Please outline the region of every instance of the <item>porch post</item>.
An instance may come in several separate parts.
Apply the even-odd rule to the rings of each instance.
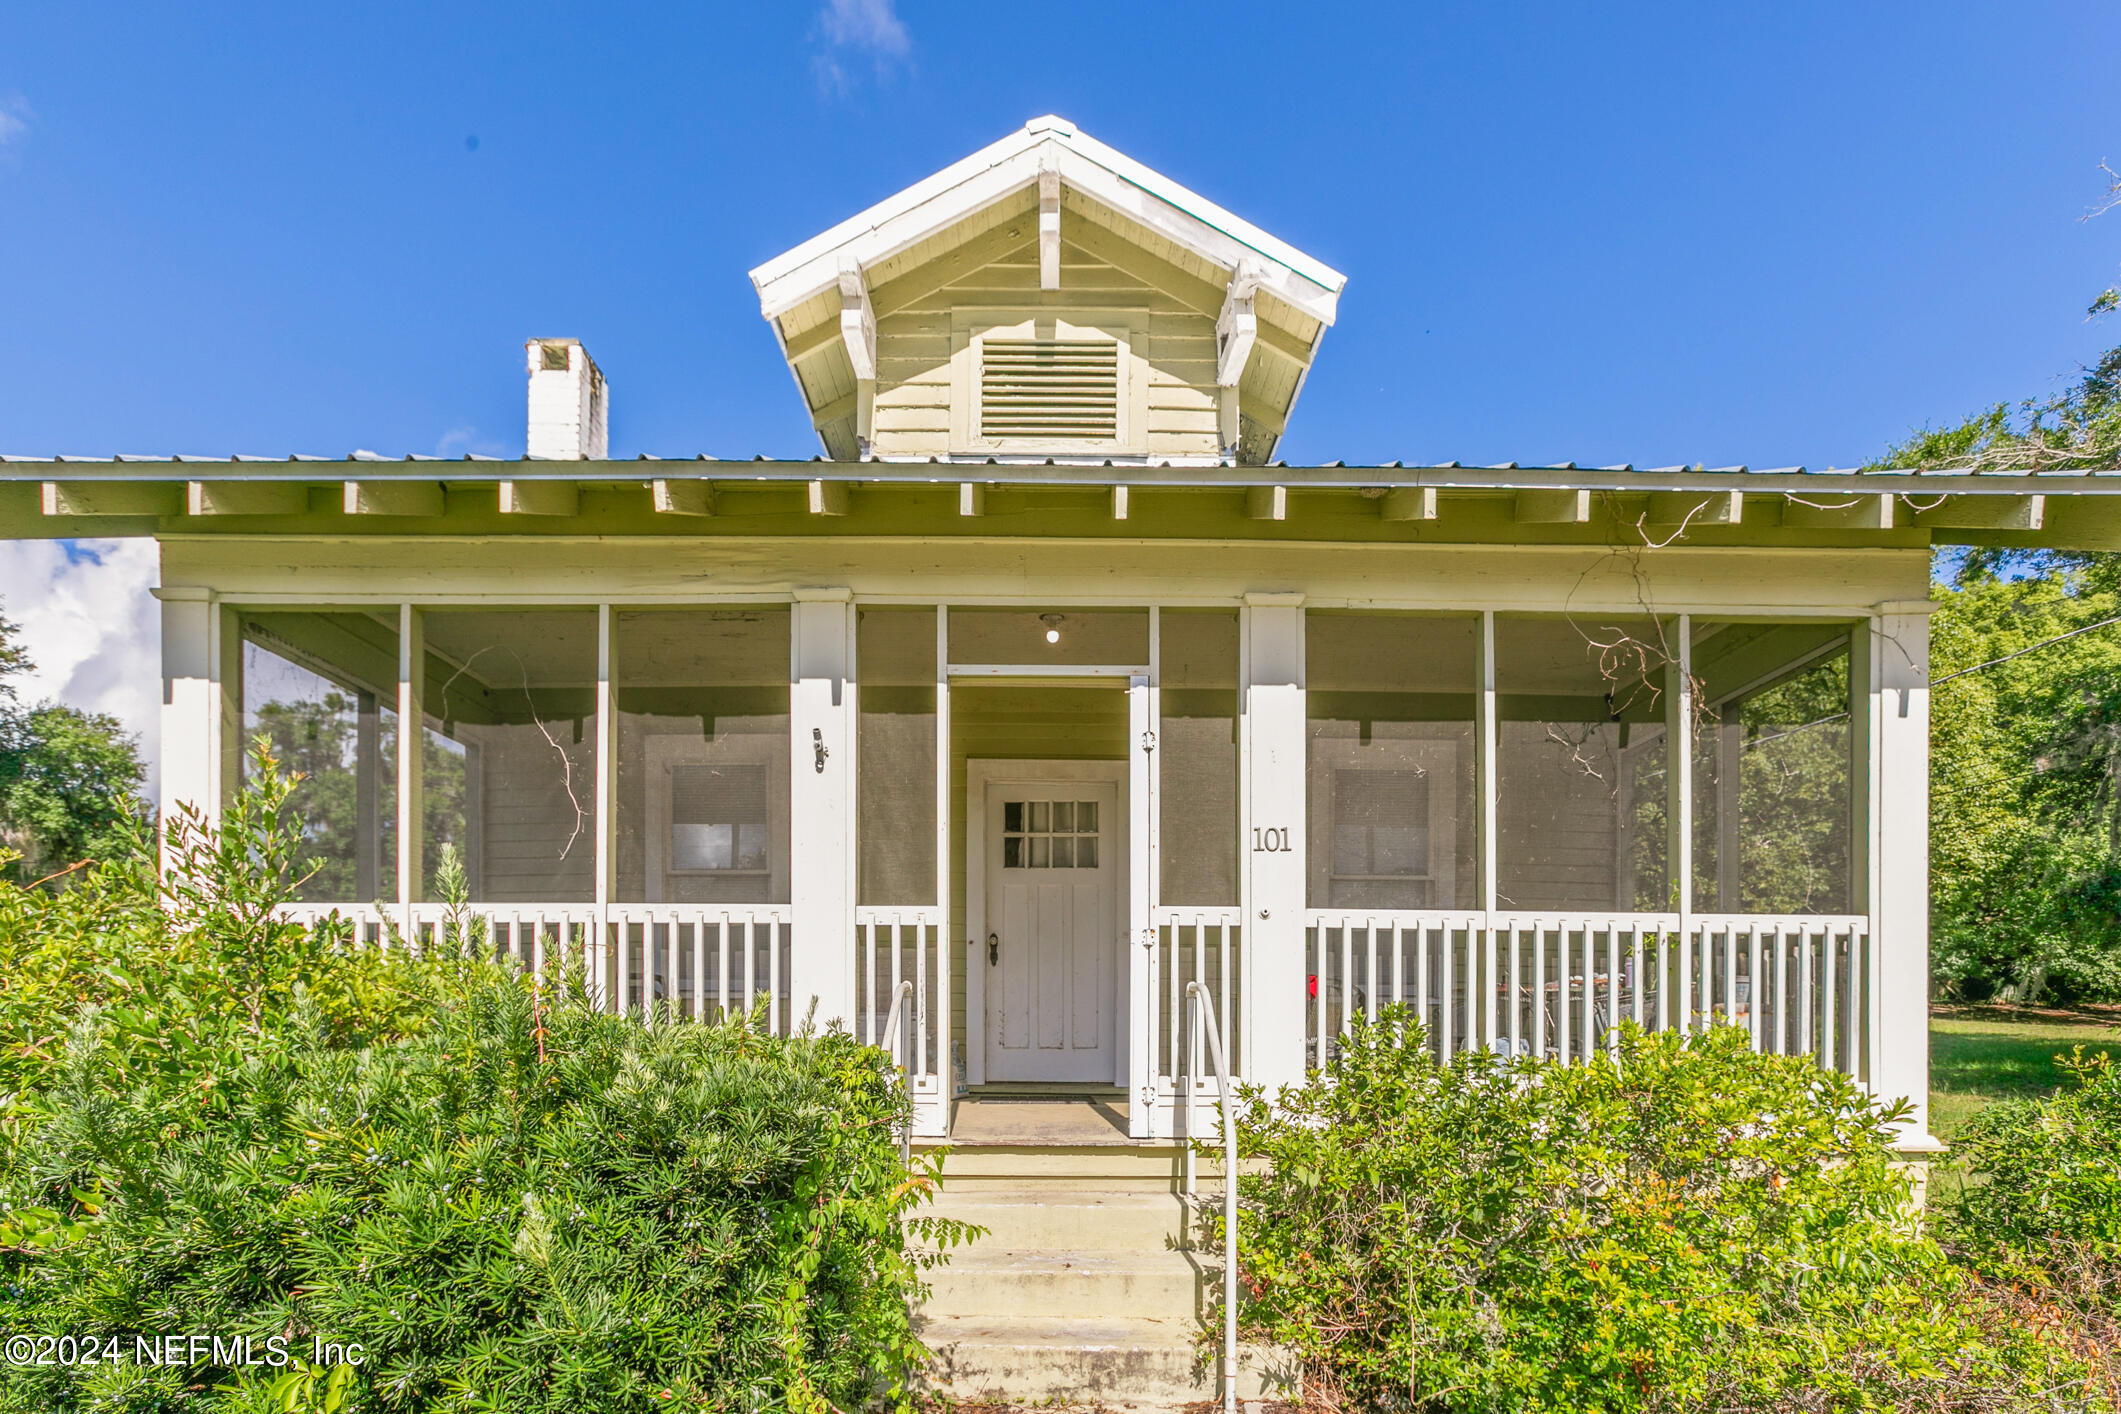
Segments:
[[[424,767],[425,745],[424,706],[424,630],[421,614],[410,602],[398,605],[398,640],[399,654],[397,696],[398,745],[397,756],[397,913],[402,937],[413,938],[412,904],[422,899],[424,851]]]
[[[1855,882],[1866,891],[1871,930],[1868,1026],[1871,1041],[1868,1073],[1871,1092],[1882,1100],[1911,1099],[1915,1108],[1900,1132],[1902,1152],[1940,1149],[1928,1129],[1929,868],[1928,864],[1929,601],[1881,603],[1869,627],[1867,652],[1852,655],[1852,668],[1864,668],[1868,689],[1857,720],[1858,786],[1868,785],[1870,810],[1862,859],[1869,865]]]
[[[1120,1006],[1126,1021],[1130,1138],[1153,1138],[1157,1132],[1159,1050],[1154,1023],[1160,997],[1155,969],[1157,936],[1152,913],[1154,901],[1154,835],[1156,815],[1158,720],[1153,708],[1151,678],[1138,675],[1129,679],[1128,702],[1129,720],[1128,823],[1129,861],[1125,935],[1129,941],[1124,972],[1127,994]],[[1185,1026],[1182,1008],[1168,1022],[1174,1029]],[[1174,1102],[1185,1077],[1173,1074]]]
[[[854,873],[853,727],[854,709],[850,688],[854,622],[850,589],[797,589],[792,613],[791,768],[791,874],[790,1025],[799,1028],[815,1003],[814,1024],[821,1030],[833,1022],[854,1025],[852,982]]]
[[[191,807],[208,826],[219,823],[223,801],[224,759],[229,750],[223,701],[224,653],[217,621],[220,612],[207,589],[158,587],[154,592],[161,604],[162,705],[160,715],[160,809],[163,864],[170,863],[169,832],[182,807]]]
[[[1253,1045],[1246,1078],[1272,1094],[1281,1086],[1300,1082],[1306,1070],[1306,934],[1304,925],[1307,833],[1305,817],[1306,743],[1303,595],[1261,592],[1247,595],[1244,704],[1248,733],[1245,791],[1250,838],[1241,839],[1247,884],[1250,971],[1246,983],[1253,1002]],[[1253,846],[1269,837],[1280,847],[1270,852]]]

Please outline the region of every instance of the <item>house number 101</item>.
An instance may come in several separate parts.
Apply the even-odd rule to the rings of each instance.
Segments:
[[[1254,827],[1252,832],[1254,838],[1253,851],[1266,853],[1291,852],[1288,827],[1264,828]]]

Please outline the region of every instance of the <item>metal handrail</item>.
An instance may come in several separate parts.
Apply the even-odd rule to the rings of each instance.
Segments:
[[[1204,984],[1196,980],[1186,984],[1188,1053],[1193,1055],[1198,1026],[1204,1023],[1208,1048],[1219,1083],[1224,1151],[1224,1250],[1223,1293],[1224,1341],[1222,1380],[1222,1406],[1227,1414],[1235,1414],[1237,1399],[1237,1276],[1238,1270],[1237,1143],[1232,1086],[1227,1059],[1212,1000]],[[1189,1198],[1196,1195],[1196,1179],[1193,1137],[1196,1131],[1196,1086],[1189,1076],[1185,1081],[1186,1143],[1184,1165],[1184,1187]]]
[[[905,1030],[910,1042],[912,1034],[910,1024],[902,1028],[901,1020],[910,1010],[915,990],[912,980],[902,980],[894,990],[880,1046],[897,1064],[900,1058],[893,1054],[893,1045],[901,1031]],[[911,1098],[913,1064],[910,1055],[899,1065],[909,1092],[908,1117],[901,1127],[900,1144],[902,1165],[910,1162]]]

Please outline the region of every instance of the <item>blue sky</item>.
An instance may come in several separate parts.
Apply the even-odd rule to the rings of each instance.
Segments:
[[[1042,112],[1055,111],[1348,273],[1351,283],[1284,450],[1292,458],[1851,463],[1920,425],[2049,388],[2115,333],[2082,322],[2086,301],[2121,275],[2121,215],[2080,222],[2121,153],[2121,7],[2105,4],[1676,6],[960,5],[918,0],[758,5],[17,6],[0,18],[0,99],[7,116],[0,198],[0,451],[515,452],[522,443],[521,339],[581,336],[614,380],[614,451],[810,454],[816,449],[744,274],[749,267]]]
[[[80,1],[0,12],[0,452],[520,452],[524,337],[580,336],[612,378],[614,453],[810,455],[816,447],[745,276],[748,268],[1041,113],[1055,112],[1348,273],[1351,282],[1282,451],[1292,459],[1855,464],[1919,426],[2052,389],[2121,330],[2083,322],[2086,302],[2121,277],[2121,213],[2082,222],[2121,156],[2121,7],[2108,3],[1673,5],[961,5],[932,0],[798,0],[744,5],[106,6]],[[42,688],[146,723],[153,688],[100,689],[113,654],[151,655],[152,622],[136,591],[153,557],[104,546],[89,560],[21,546],[0,554],[0,594],[46,664]],[[34,612],[71,594],[72,618]]]

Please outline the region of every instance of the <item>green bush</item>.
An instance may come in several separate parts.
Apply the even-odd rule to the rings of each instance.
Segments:
[[[2110,1328],[2121,1321],[2121,1072],[2107,1055],[2079,1050],[2059,1062],[2074,1082],[2047,1099],[2004,1102],[1982,1110],[1955,1141],[1955,1159],[1964,1181],[1939,1213],[1943,1238],[1975,1267],[1996,1280],[2015,1284],[2065,1305],[2083,1317]]]
[[[285,1367],[150,1367],[128,1361],[10,1371],[0,1396],[4,1411],[322,1410],[561,1411],[811,1409],[899,1390],[918,1348],[907,1319],[922,1263],[901,1226],[932,1180],[900,1163],[894,1134],[907,1101],[879,1054],[840,1033],[775,1039],[745,1025],[641,1024],[592,1010],[572,984],[544,994],[494,964],[355,948],[271,919],[296,869],[281,780],[269,774],[214,836],[193,828],[162,897],[137,859],[57,896],[11,896],[0,910],[6,1059],[0,1099],[0,1332],[248,1335],[261,1353],[279,1336],[295,1359]],[[309,1365],[314,1338],[362,1346],[361,1361]],[[962,1230],[931,1221],[913,1226],[945,1244]]]
[[[1241,1153],[1262,1163],[1241,1177],[1240,1250],[1248,1337],[1285,1348],[1300,1364],[1308,1400],[1325,1407],[1470,1411],[1941,1409],[2080,1409],[2102,1407],[2063,1344],[2026,1329],[1956,1270],[1911,1217],[1909,1182],[1888,1147],[1892,1121],[1847,1080],[1804,1059],[1753,1055],[1742,1030],[1719,1029],[1689,1040],[1623,1028],[1615,1052],[1575,1066],[1475,1053],[1438,1063],[1405,1012],[1357,1027],[1332,1068],[1269,1103],[1251,1094],[1240,1117]]]

